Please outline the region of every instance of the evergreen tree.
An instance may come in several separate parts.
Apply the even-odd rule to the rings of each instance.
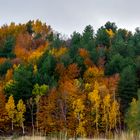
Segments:
[[[124,68],[124,70],[122,71],[118,87],[118,95],[121,101],[121,108],[123,112],[126,111],[127,107],[128,108],[130,101],[131,103],[132,98],[137,98],[137,81],[135,72],[131,66],[127,66],[129,67]]]

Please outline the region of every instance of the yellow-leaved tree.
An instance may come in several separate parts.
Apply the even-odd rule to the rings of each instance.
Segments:
[[[109,126],[109,131],[110,133],[112,129],[116,129],[118,123],[121,123],[119,122],[120,118],[120,115],[119,117],[120,113],[119,108],[119,102],[118,104],[117,100],[114,100],[110,108],[109,115],[109,122],[110,128]]]
[[[24,128],[24,120],[25,122],[24,113],[26,112],[26,108],[25,104],[24,104],[22,99],[21,98],[18,102],[17,107],[16,120],[16,121],[21,128],[22,126],[23,134],[25,133]]]
[[[103,100],[103,106],[102,104],[103,110],[102,122],[103,126],[104,124],[105,130],[106,135],[108,135],[109,129],[109,118],[111,103],[111,97],[109,93],[107,93]]]
[[[74,115],[75,117],[78,121],[78,125],[76,129],[76,134],[80,136],[85,137],[86,136],[86,132],[84,127],[85,123],[84,117],[85,113],[84,112],[85,106],[82,99],[80,98],[78,99],[77,99],[74,101],[73,102]]]
[[[115,34],[114,33],[112,30],[113,29],[108,29],[110,30],[106,29],[106,31],[110,38],[113,38]]]
[[[8,114],[9,119],[11,119],[12,130],[13,130],[13,126],[15,119],[16,111],[14,99],[12,95],[9,97],[7,104],[6,102],[6,110]]]
[[[89,100],[91,101],[92,107],[92,112],[95,112],[95,117],[94,121],[96,128],[96,133],[98,136],[99,132],[99,126],[100,112],[99,114],[100,110],[101,98],[99,94],[99,85],[97,81],[95,81],[94,88],[93,92],[90,92],[88,96],[89,96]]]

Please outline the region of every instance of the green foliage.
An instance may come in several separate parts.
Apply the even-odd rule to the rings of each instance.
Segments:
[[[125,58],[119,54],[115,54],[114,57],[113,55],[111,59],[106,65],[105,73],[108,75],[111,75],[117,73],[121,73],[124,68],[128,66],[134,67],[133,68],[134,70],[135,66],[133,59],[129,57]]]
[[[26,67],[28,66],[19,66],[19,67],[15,69],[13,79],[14,81],[12,83],[5,86],[5,91],[7,95],[9,95],[13,94],[14,98],[16,102],[21,99],[23,99],[25,101],[31,97],[32,93],[33,84],[32,71],[30,66]]]
[[[106,47],[104,46],[109,47],[110,46],[110,42],[109,35],[107,33],[105,28],[103,27],[102,27],[97,30],[96,39],[96,45],[102,46]]]
[[[140,28],[136,28],[135,34],[134,35],[132,39],[133,39],[133,44],[135,52],[136,55],[140,55]]]
[[[106,74],[110,75],[115,73],[119,73],[122,69],[122,65],[123,57],[119,54],[115,54],[117,55],[114,55],[110,61],[106,66]]]
[[[40,78],[41,79],[37,79],[40,81],[35,81],[40,84],[45,84],[53,86],[56,84],[55,74],[54,71],[55,73],[56,62],[55,57],[48,53],[50,52],[46,51],[40,59],[38,63],[38,69],[39,67],[38,72],[38,74]]]
[[[140,56],[138,56],[135,61],[136,67],[136,73],[138,80],[139,88],[140,86]]]
[[[123,111],[123,112],[127,110],[125,109],[127,109],[130,102],[131,102],[132,98],[137,98],[137,81],[134,69],[130,66],[127,67],[123,69],[125,70],[122,71],[118,87],[118,95],[121,101],[121,107]]]
[[[129,107],[127,112],[126,115],[125,120],[130,131],[135,132],[135,133],[140,131],[140,107],[139,109],[140,103],[140,90],[138,90],[138,98],[139,96],[138,100],[137,100],[133,98],[132,103],[131,101],[130,107]]]
[[[11,36],[10,36],[6,38],[4,45],[4,50],[3,51],[6,55],[4,56],[9,57],[14,57],[14,55],[12,51],[13,51],[15,43],[15,38]]]
[[[64,41],[60,39],[60,34],[58,33],[56,34],[54,34],[53,37],[52,45],[54,48],[58,48],[62,46],[64,43]]]
[[[4,62],[5,63],[0,64],[0,76],[2,76],[6,74],[7,70],[11,68],[12,67],[12,63],[8,60]]]
[[[27,22],[26,25],[26,29],[29,34],[32,34],[33,32],[33,27],[32,29],[33,20],[32,22],[31,20]]]
[[[5,40],[2,48],[0,48],[0,57],[4,57],[11,58],[16,56],[14,54],[13,51],[15,43],[15,38],[12,36],[8,36]]]
[[[108,131],[115,131],[116,127],[116,121],[114,110],[119,108],[119,104],[115,104],[116,102],[109,100],[110,103],[106,102],[106,106],[110,105],[108,113],[110,113],[109,117],[105,117],[107,123],[111,120],[110,128],[104,127],[105,124],[100,123],[106,121],[96,118],[96,126],[93,122],[96,112],[101,116],[106,113],[105,109],[102,104],[98,109],[105,112],[92,111],[91,105],[88,98],[88,92],[91,92],[94,88],[94,82],[99,81],[99,87],[98,91],[101,95],[101,99],[104,99],[106,93],[109,95],[109,99],[116,98],[120,101],[122,114],[121,118],[124,119],[124,114],[133,98],[137,98],[137,90],[140,85],[140,30],[138,27],[134,34],[133,34],[125,29],[118,29],[115,23],[109,21],[103,26],[98,29],[95,34],[93,28],[91,25],[86,26],[82,33],[74,32],[69,39],[65,39],[61,34],[53,32],[51,28],[37,19],[37,21],[30,21],[25,24],[16,25],[13,23],[0,27],[0,74],[1,78],[0,87],[0,91],[4,90],[7,99],[12,94],[16,103],[21,99],[27,104],[27,99],[30,102],[25,115],[26,120],[25,124],[30,123],[29,112],[29,108],[32,115],[32,125],[34,131],[34,119],[38,123],[36,127],[37,129],[41,128],[40,125],[44,125],[49,130],[44,130],[42,131],[49,132],[56,130],[60,132],[63,128],[63,131],[74,131],[69,135],[75,135],[75,129],[80,133],[84,131],[91,137],[96,128],[103,132]],[[140,106],[139,100],[133,100],[126,115],[126,122],[130,130],[138,131],[140,127],[135,125],[139,124],[139,110],[138,106]],[[82,114],[84,114],[82,120],[79,116],[81,110],[77,112],[76,117],[73,116],[72,101],[79,101],[80,105],[82,100],[82,104],[85,106]],[[30,54],[37,56],[36,60],[30,62]],[[75,81],[80,80],[81,82],[80,87]],[[43,124],[39,124],[38,118],[39,119],[43,120]],[[24,132],[23,118],[22,121],[22,127]],[[38,117],[38,113],[42,113],[44,114]],[[88,85],[88,89],[85,89],[86,85]],[[76,105],[78,108],[83,106]],[[19,53],[19,55],[15,55],[14,53]],[[53,127],[57,125],[57,129]],[[74,118],[78,118],[75,121]]]
[[[134,48],[130,45],[132,44],[129,44],[122,40],[118,40],[120,41],[116,41],[112,46],[111,54],[113,55],[117,53],[118,53],[124,57],[129,57],[127,56],[132,57],[133,57],[135,53],[134,50]]]
[[[89,26],[86,26],[82,35],[81,40],[81,47],[83,47],[87,49],[87,50],[91,50],[94,46],[95,47],[94,35],[94,31],[92,26],[91,25],[87,25]]]
[[[71,37],[71,44],[69,52],[70,56],[70,57],[74,59],[76,55],[78,52],[78,48],[82,47],[81,46],[81,37],[80,33],[74,32]]]
[[[35,84],[32,92],[33,95],[37,95],[41,96],[45,94],[48,90],[49,87],[48,86],[44,84],[40,86],[37,84]]]
[[[117,28],[116,24],[113,22],[108,21],[107,23],[106,21],[105,27],[108,31],[110,29],[114,32],[116,32]]]

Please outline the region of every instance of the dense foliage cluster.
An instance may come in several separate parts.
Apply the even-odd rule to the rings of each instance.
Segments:
[[[124,29],[118,29],[115,23],[108,22],[95,33],[91,25],[86,26],[82,33],[74,32],[69,39],[64,39],[60,34],[53,31],[51,27],[38,20],[36,21],[29,21],[28,23],[16,25],[12,22],[9,26],[4,24],[0,29],[0,132],[5,133],[18,128],[22,128],[24,134],[30,129],[28,132],[36,133],[41,132],[45,134],[61,132],[71,137],[89,137],[98,136],[102,134],[107,136],[122,130],[127,125],[132,130],[136,131],[140,130],[140,127],[135,127],[140,120],[139,115],[139,101],[137,92],[140,85],[140,31],[138,27],[134,33],[133,33]]]

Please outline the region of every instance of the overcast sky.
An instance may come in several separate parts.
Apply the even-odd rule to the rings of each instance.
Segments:
[[[134,31],[136,27],[140,27],[140,0],[0,0],[0,25],[2,25],[6,23],[8,24],[12,21],[16,23],[24,23],[30,20],[40,19],[42,22],[46,22],[48,24],[55,30],[63,34],[65,34],[64,33],[68,35],[72,34],[72,32],[76,30],[76,31],[81,32],[87,24],[88,25],[92,25],[95,30],[106,23],[108,21],[115,22],[119,28],[126,28],[126,29]]]

